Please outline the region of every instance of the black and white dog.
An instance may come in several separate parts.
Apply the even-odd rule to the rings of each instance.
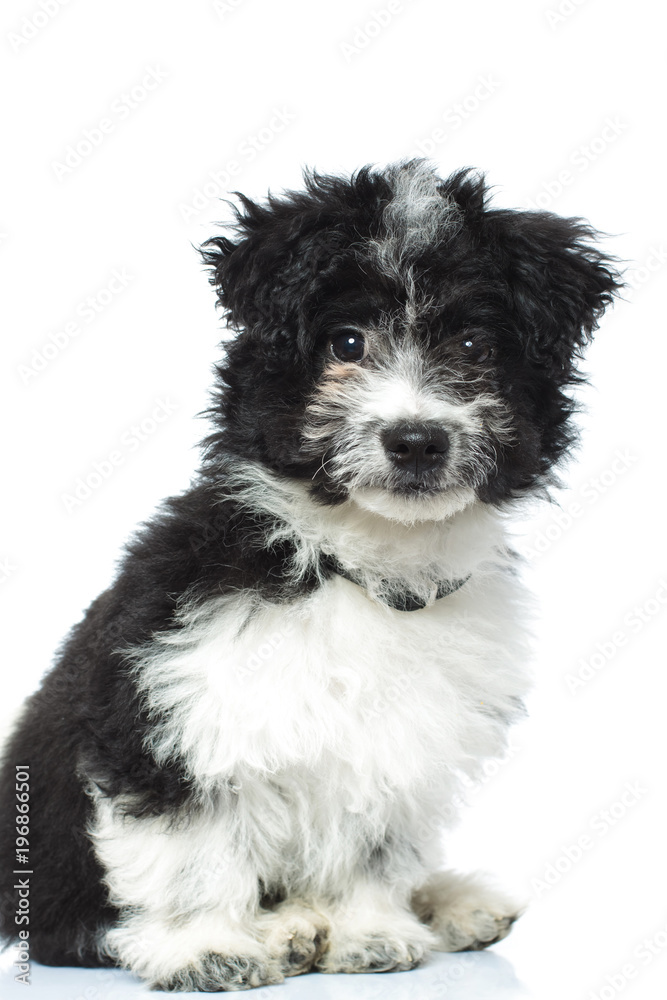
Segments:
[[[571,446],[575,362],[620,283],[610,260],[591,244],[597,234],[577,220],[486,207],[484,181],[467,170],[442,181],[423,160],[362,171],[350,178],[307,175],[306,190],[256,204],[242,196],[234,237],[210,239],[203,254],[236,337],[228,343],[198,479],[185,494],[171,499],[131,542],[117,580],[90,608],[27,707],[6,749],[3,779],[2,873],[15,869],[16,767],[30,766],[31,955],[48,964],[120,964],[161,990],[225,991],[271,983],[312,968],[331,973],[410,969],[432,950],[478,949],[507,935],[518,909],[480,878],[441,871],[440,839],[462,790],[487,758],[501,754],[527,688],[520,584],[503,525],[514,503],[549,486],[552,467]],[[17,899],[9,881],[3,894],[2,932],[7,940],[17,937]]]

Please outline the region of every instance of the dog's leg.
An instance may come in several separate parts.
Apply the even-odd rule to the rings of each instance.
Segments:
[[[247,989],[282,981],[281,963],[266,944],[260,905],[260,881],[246,844],[234,824],[234,813],[191,813],[178,822],[165,816],[139,817],[126,816],[107,798],[97,801],[96,820],[90,831],[96,853],[104,869],[109,896],[120,912],[120,919],[106,931],[99,950],[156,988],[166,991],[192,991],[215,992]]]
[[[415,913],[437,936],[436,950],[451,952],[482,949],[507,936],[514,922],[522,912],[522,907],[477,875],[465,875],[452,872],[437,872],[413,895],[412,904]]]
[[[316,967],[325,973],[361,973],[408,970],[418,965],[435,945],[436,937],[410,910],[410,894],[387,882],[376,881],[360,874],[348,896],[327,909],[330,929],[327,949],[317,962]]]
[[[251,913],[243,920],[234,920],[226,913],[212,911],[189,915],[180,920],[174,915],[147,911],[128,915],[106,934],[104,948],[123,966],[144,980],[151,988],[168,992],[217,992],[242,990],[281,982],[283,978],[279,963],[272,958],[267,948],[255,935]]]

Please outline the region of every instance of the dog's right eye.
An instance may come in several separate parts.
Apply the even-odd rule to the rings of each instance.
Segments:
[[[346,330],[339,333],[332,338],[330,342],[330,348],[331,352],[336,359],[343,362],[356,362],[360,361],[364,358],[366,351],[365,339],[361,334],[354,330]]]

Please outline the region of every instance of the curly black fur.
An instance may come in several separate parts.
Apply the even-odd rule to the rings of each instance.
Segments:
[[[362,324],[378,314],[399,311],[406,299],[405,285],[380,273],[367,250],[368,240],[380,236],[382,212],[392,195],[383,173],[363,168],[349,180],[307,173],[305,191],[271,198],[262,206],[241,195],[234,242],[225,236],[207,241],[203,254],[232,328],[240,332],[219,369],[220,395],[210,415],[221,429],[208,440],[210,458],[223,447],[265,463],[282,473],[311,479],[320,462],[304,455],[299,436],[307,397],[321,374],[327,332],[339,321]],[[522,448],[503,454],[495,481],[488,484],[482,499],[497,503],[532,489],[573,444],[572,403],[565,390],[579,379],[575,365],[619,285],[612,260],[592,245],[599,235],[579,219],[563,219],[549,213],[487,209],[485,180],[469,170],[460,171],[441,184],[442,195],[459,206],[464,221],[455,236],[434,242],[413,263],[420,291],[434,300],[434,321],[424,335],[446,337],[469,325],[493,332],[496,338],[498,379],[495,387],[523,419]],[[336,492],[323,490],[319,495],[336,499]]]

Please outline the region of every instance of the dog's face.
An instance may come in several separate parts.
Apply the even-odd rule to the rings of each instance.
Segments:
[[[417,161],[374,172],[365,168],[350,180],[307,176],[307,190],[259,206],[242,197],[237,243],[221,237],[208,242],[204,254],[236,335],[220,372],[222,391],[217,412],[223,430],[210,441],[213,454],[218,447],[266,464],[282,474],[313,480],[313,491],[322,502],[337,503],[349,497],[382,515],[404,521],[444,518],[475,499],[496,504],[538,487],[572,440],[571,403],[563,390],[576,379],[574,361],[619,284],[608,260],[588,243],[596,234],[578,222],[543,213],[487,210],[483,182],[464,171],[442,182],[424,162]]]

